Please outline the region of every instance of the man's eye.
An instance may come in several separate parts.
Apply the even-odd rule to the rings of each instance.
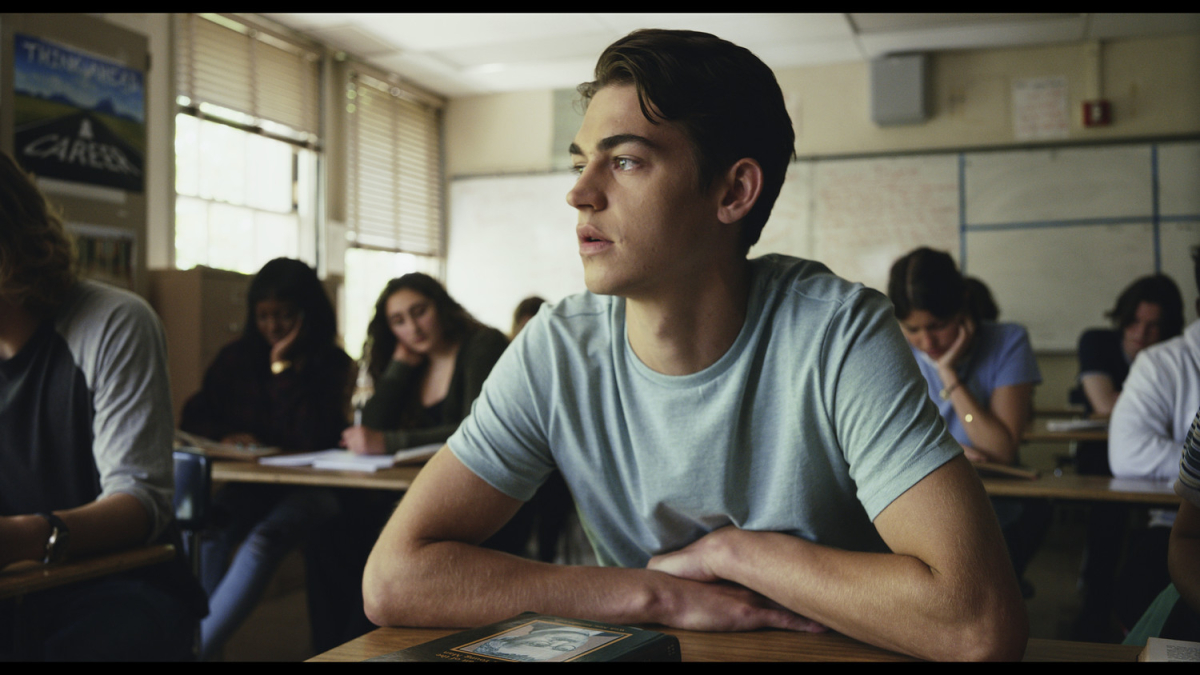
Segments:
[[[638,164],[637,160],[626,157],[619,157],[614,159],[614,166],[619,170],[625,171],[635,168]]]

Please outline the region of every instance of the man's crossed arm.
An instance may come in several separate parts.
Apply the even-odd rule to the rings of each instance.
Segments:
[[[445,446],[425,467],[386,526],[369,559],[364,576],[364,599],[368,618],[380,625],[474,627],[528,610],[621,623],[655,623],[696,630],[729,631],[769,627],[796,630],[822,630],[822,624],[869,643],[926,658],[955,659],[1020,659],[1028,633],[1027,617],[992,509],[972,468],[961,456],[939,468],[888,506],[874,522],[892,554],[855,553],[830,548],[778,533],[720,529],[681,551],[653,558],[647,569],[605,568],[551,565],[477,547],[516,513],[521,503],[497,491],[464,466]]]

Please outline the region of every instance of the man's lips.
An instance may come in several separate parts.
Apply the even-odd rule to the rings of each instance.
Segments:
[[[581,254],[590,254],[597,253],[606,249],[612,245],[612,241],[604,237],[598,229],[593,226],[587,225],[582,225],[577,228],[577,233]]]

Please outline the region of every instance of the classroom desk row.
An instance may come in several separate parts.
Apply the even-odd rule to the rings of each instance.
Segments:
[[[985,477],[982,481],[987,492],[994,496],[1112,502],[1153,506],[1179,506],[1180,497],[1173,492],[1173,482],[1142,479],[1119,479],[1106,477],[1065,474],[1061,476],[1047,475],[1031,480],[1008,477]],[[370,472],[319,470],[302,467],[273,467],[238,461],[218,461],[213,464],[213,481],[290,484],[406,491],[419,472],[419,466],[402,466]]]

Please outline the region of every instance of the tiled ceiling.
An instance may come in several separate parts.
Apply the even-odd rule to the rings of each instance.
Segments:
[[[774,69],[865,60],[891,53],[1044,45],[1185,33],[1200,32],[1200,13],[1150,14],[1120,13],[838,13],[770,14],[475,13],[461,14],[272,13],[262,15],[448,98],[506,91],[567,88],[589,79],[597,56],[611,42],[637,28],[654,27],[698,30],[713,33],[750,49]]]

